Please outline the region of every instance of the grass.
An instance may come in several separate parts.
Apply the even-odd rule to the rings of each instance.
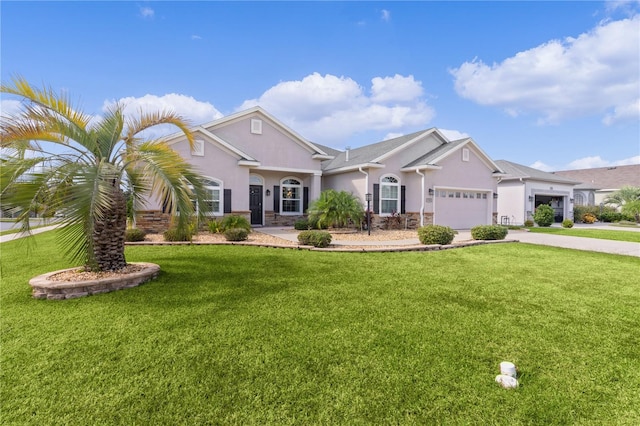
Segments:
[[[2,243],[0,404],[3,424],[143,424],[166,425],[221,424],[635,424],[640,424],[640,289],[637,258],[513,243],[422,253],[329,253],[233,246],[127,247],[128,261],[154,261],[163,267],[159,279],[133,289],[68,301],[33,300],[26,281],[37,274],[71,266],[60,257],[51,231],[36,236],[37,246],[28,258],[18,242]],[[520,389],[504,390],[494,382],[501,361],[513,361],[520,370]]]
[[[530,232],[554,234],[560,235],[582,237],[610,240],[632,242],[640,242],[640,232],[633,231],[613,230],[595,229],[573,228],[540,227],[531,227],[533,228],[528,228]]]

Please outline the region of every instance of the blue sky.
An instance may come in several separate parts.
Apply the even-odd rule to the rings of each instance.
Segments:
[[[640,1],[609,2],[183,2],[1,2],[1,81],[20,74],[35,84],[67,92],[85,112],[100,115],[111,102],[126,102],[130,111],[172,108],[198,125],[258,104],[307,139],[339,149],[353,147],[436,126],[451,138],[471,136],[489,156],[547,170],[558,170],[640,163]],[[14,99],[2,97],[2,113],[13,113],[19,105]]]

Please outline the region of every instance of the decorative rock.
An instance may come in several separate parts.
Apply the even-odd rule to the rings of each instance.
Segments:
[[[514,377],[507,375],[501,374],[497,376],[496,377],[495,381],[500,384],[503,388],[508,389],[512,389],[517,388],[519,384],[518,380]]]

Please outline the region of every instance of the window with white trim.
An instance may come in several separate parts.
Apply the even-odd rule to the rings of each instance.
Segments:
[[[583,206],[585,203],[584,197],[582,193],[574,193],[574,205],[581,206]]]
[[[400,182],[395,176],[383,176],[380,181],[380,215],[389,215],[398,213],[400,210]]]
[[[281,181],[281,195],[280,200],[281,206],[280,210],[282,214],[302,214],[302,192],[303,190],[301,181],[295,178],[286,178]]]
[[[223,190],[221,182],[216,180],[210,179],[204,179],[203,181],[206,194],[205,202],[208,204],[209,210],[209,214],[214,215],[223,215]]]

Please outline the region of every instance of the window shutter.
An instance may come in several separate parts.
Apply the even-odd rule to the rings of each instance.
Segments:
[[[273,196],[274,194],[273,201],[273,210],[275,213],[279,213],[280,209],[279,210],[280,194],[280,186],[276,185],[275,184],[273,191]]]
[[[307,211],[309,203],[309,187],[303,187],[303,214]]]
[[[401,187],[401,192],[400,209],[400,213],[402,214],[406,214],[405,205],[406,197],[405,199],[406,188],[403,184]]]
[[[379,214],[380,194],[380,185],[378,184],[373,184],[373,210],[374,214]]]
[[[232,212],[231,201],[231,189],[224,189],[224,213],[230,213]]]

